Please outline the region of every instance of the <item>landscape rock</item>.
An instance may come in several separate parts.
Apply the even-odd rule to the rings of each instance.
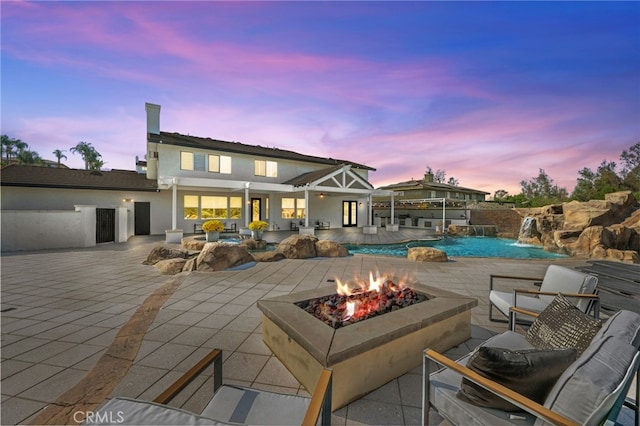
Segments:
[[[239,245],[216,242],[206,244],[198,256],[196,262],[196,270],[205,272],[220,271],[229,268],[255,261],[253,257],[245,248]]]
[[[306,235],[294,234],[281,242],[278,246],[277,251],[283,254],[287,259],[304,259],[317,257],[316,244],[318,238],[311,235]]]
[[[258,262],[272,262],[279,261],[285,259],[285,255],[283,253],[276,251],[268,251],[264,252],[253,253],[254,259]]]
[[[197,258],[195,257],[191,257],[193,258],[189,258],[182,268],[182,272],[188,272],[195,271],[196,269],[196,262]]]
[[[408,260],[424,262],[447,262],[448,258],[446,252],[435,248],[427,247],[412,247],[414,248],[409,248],[407,258]]]
[[[319,240],[315,243],[316,253],[317,257],[345,257],[349,255],[348,250],[344,246],[339,243],[333,241],[325,240]]]
[[[605,200],[593,200],[585,202],[572,201],[561,205],[557,204],[535,209],[516,209],[522,217],[531,217],[535,219],[530,233],[524,242],[532,244],[541,244],[545,250],[562,253],[572,256],[599,259],[606,259],[638,263],[638,252],[640,248],[640,206],[630,190],[605,195]]]
[[[181,240],[181,246],[183,249],[195,251],[201,251],[206,243],[207,243],[205,239],[206,238],[197,239],[193,237],[186,237]]]
[[[265,250],[268,243],[264,240],[257,240],[250,238],[242,241],[239,245],[247,249],[248,250]]]
[[[155,263],[154,267],[159,270],[162,274],[167,275],[174,275],[181,272],[184,266],[187,262],[187,259],[181,258],[173,258],[161,260]]]
[[[154,265],[158,262],[162,260],[176,258],[180,258],[184,259],[188,258],[189,254],[187,250],[179,249],[174,248],[166,246],[155,246],[151,251],[147,257],[143,264],[150,265]]]

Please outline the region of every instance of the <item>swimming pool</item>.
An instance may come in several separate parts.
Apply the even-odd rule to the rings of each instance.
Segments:
[[[403,243],[381,245],[373,244],[344,244],[351,254],[362,254],[406,257],[410,247],[432,247],[445,251],[448,257],[495,257],[525,259],[562,258],[568,256],[543,250],[540,246],[524,245],[510,239],[486,237],[444,237],[438,240],[416,240]]]

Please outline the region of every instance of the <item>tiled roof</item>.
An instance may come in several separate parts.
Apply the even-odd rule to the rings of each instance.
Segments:
[[[470,193],[489,194],[488,192],[442,183],[434,182],[430,182],[427,180],[411,180],[385,186],[379,189],[392,190],[409,190],[424,189],[440,191],[451,191],[465,193]]]
[[[60,168],[54,168],[19,165],[7,165],[0,170],[0,185],[5,186],[86,189],[111,190],[156,191],[158,183],[154,180],[148,180],[145,174],[141,174],[134,171],[122,170],[100,171]]]
[[[284,184],[292,185],[298,187],[311,183],[340,169],[344,166],[342,164],[334,166],[311,172],[307,172],[285,182]]]
[[[160,134],[148,134],[149,141],[165,144],[220,151],[275,158],[316,163],[318,164],[337,165],[347,164],[360,169],[375,171],[375,168],[345,160],[306,155],[287,150],[245,144],[238,142],[231,142],[174,133],[160,132]]]

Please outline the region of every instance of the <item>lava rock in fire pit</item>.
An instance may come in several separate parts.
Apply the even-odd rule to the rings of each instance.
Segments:
[[[390,312],[418,303],[429,299],[426,295],[419,293],[408,287],[399,287],[389,280],[384,283],[379,292],[375,290],[347,295],[333,294],[313,299],[298,302],[294,303],[299,307],[335,329]]]
[[[412,248],[409,248],[407,258],[408,260],[424,262],[447,262],[448,258],[446,252],[441,250],[429,247],[416,247]]]

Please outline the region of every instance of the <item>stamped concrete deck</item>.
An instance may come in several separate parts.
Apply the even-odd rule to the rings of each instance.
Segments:
[[[1,367],[2,377],[1,424],[48,423],[62,412],[70,423],[83,420],[83,413],[109,395],[151,399],[214,347],[224,350],[224,382],[295,394],[307,393],[261,341],[261,314],[256,305],[258,299],[334,285],[327,280],[368,273],[371,269],[411,273],[422,283],[478,298],[478,306],[472,310],[472,339],[446,353],[453,358],[464,355],[493,332],[505,330],[505,325],[488,322],[488,282],[490,273],[541,276],[550,262],[571,267],[585,264],[580,260],[518,260],[479,258],[455,258],[446,263],[418,263],[399,258],[362,256],[333,259],[288,260],[272,263],[262,263],[244,270],[209,273],[195,272],[169,277],[142,263],[153,246],[164,242],[162,237],[135,237],[125,244],[106,244],[90,249],[58,250],[2,254],[1,262]],[[334,424],[416,424],[420,423],[421,369],[417,368],[334,413]],[[320,231],[318,236],[346,242],[387,242],[421,237],[424,231],[402,230],[398,232],[363,235],[361,230],[349,229],[337,231]],[[204,375],[193,383],[171,403],[197,413],[211,394],[212,376]],[[286,237],[288,232],[266,233],[266,240],[276,241]]]

